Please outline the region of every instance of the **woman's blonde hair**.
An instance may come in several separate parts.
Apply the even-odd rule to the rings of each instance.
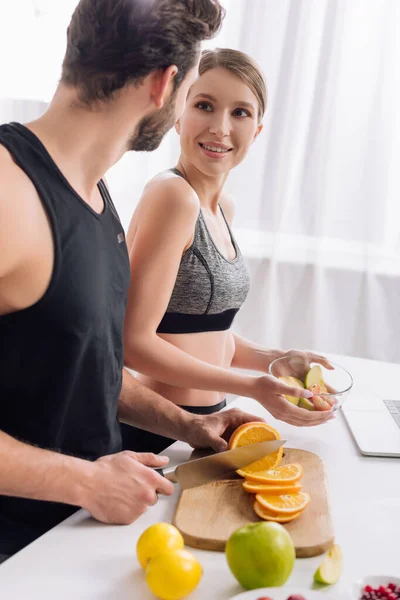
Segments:
[[[267,98],[267,90],[265,78],[258,64],[248,55],[238,50],[226,48],[218,48],[211,50],[204,50],[202,53],[199,68],[200,75],[214,68],[222,68],[227,70],[241,79],[252,91],[256,97],[258,102],[258,121],[261,121],[266,110]]]

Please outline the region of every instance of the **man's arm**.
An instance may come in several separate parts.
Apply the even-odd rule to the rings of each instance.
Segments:
[[[18,496],[18,497],[67,503],[76,506],[80,506],[85,493],[87,477],[91,474],[91,463],[84,460],[28,445],[0,431],[0,495]]]
[[[125,369],[123,369],[123,379],[118,408],[118,416],[120,421],[157,434],[183,441],[188,441],[187,433],[191,422],[191,415],[171,402],[140,383]]]
[[[186,442],[194,448],[211,448],[218,452],[226,450],[228,440],[235,429],[245,423],[263,419],[259,418],[236,409],[229,410],[209,415],[190,414],[148,388],[139,383],[124,369],[123,374],[123,382],[119,404],[119,417],[121,421],[141,428],[156,433]]]

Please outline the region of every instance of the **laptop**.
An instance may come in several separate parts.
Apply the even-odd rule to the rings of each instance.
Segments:
[[[384,399],[377,396],[370,396],[359,394],[352,394],[344,404],[342,408],[344,416],[356,442],[362,455],[373,456],[400,457],[400,399]]]

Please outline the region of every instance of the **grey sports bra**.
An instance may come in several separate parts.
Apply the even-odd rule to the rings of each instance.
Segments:
[[[249,275],[239,248],[234,238],[221,207],[221,212],[225,220],[236,255],[233,260],[226,259],[217,248],[207,228],[201,209],[196,223],[193,243],[183,255],[172,294],[166,312],[157,329],[157,333],[188,333],[225,330],[229,329],[237,312],[245,300],[249,290],[250,282]],[[175,174],[184,177],[177,169],[171,169]]]

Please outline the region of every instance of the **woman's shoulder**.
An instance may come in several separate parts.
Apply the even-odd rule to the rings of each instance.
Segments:
[[[156,210],[158,214],[165,214],[171,218],[178,214],[187,217],[197,217],[200,209],[200,201],[196,193],[186,180],[170,171],[163,171],[152,178],[146,185],[143,191],[138,207],[140,206],[144,212]]]

